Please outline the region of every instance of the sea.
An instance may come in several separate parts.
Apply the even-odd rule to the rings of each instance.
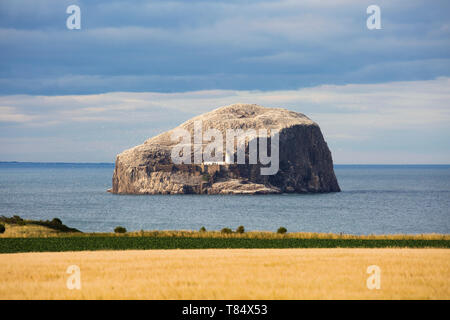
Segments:
[[[112,232],[116,226],[124,226],[128,231],[151,230],[197,230],[203,226],[208,230],[219,230],[225,227],[234,229],[241,225],[247,230],[275,231],[283,225],[290,232],[308,232],[358,234],[393,234],[450,233],[450,165],[335,165],[335,172],[342,192],[323,194],[242,195],[115,195],[105,191],[111,187],[114,164],[104,163],[34,163],[0,162],[0,215],[8,216],[17,215],[27,219],[48,220],[58,217],[67,225],[85,232]]]

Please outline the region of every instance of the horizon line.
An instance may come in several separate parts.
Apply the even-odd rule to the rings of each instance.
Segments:
[[[353,163],[355,164],[349,163],[333,163],[333,165],[352,166],[350,165],[361,166],[367,165],[370,166],[385,166],[387,165],[396,166],[450,166],[450,163],[436,163],[438,164],[430,163]],[[0,159],[0,164],[14,163],[23,164],[102,164],[115,165],[115,162],[75,162],[53,161],[13,161],[15,160],[9,161],[1,161]]]

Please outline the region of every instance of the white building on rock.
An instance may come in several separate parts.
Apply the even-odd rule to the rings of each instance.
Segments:
[[[224,165],[231,164],[235,161],[233,161],[233,156],[226,152],[225,155],[225,161],[216,162],[214,161],[203,161],[203,164],[206,165]]]

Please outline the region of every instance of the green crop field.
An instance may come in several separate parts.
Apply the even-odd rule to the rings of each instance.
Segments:
[[[293,238],[277,239],[235,238],[204,238],[182,237],[119,237],[115,236],[103,237],[99,236],[91,237],[86,236],[84,237],[60,237],[38,238],[0,238],[0,253],[33,252],[49,252],[72,251],[94,250],[169,249],[197,249],[220,248],[385,248],[389,247],[404,248],[423,248],[427,247],[440,248],[450,248],[450,240],[396,240],[346,239],[297,239]]]

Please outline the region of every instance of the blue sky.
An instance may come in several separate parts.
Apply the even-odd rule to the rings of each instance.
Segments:
[[[333,1],[149,1],[1,0],[0,5],[0,160],[36,161],[113,162],[116,154],[180,123],[197,114],[231,103],[246,102],[289,109],[305,113],[320,125],[337,163],[450,163],[450,1],[367,1],[355,0]],[[66,7],[75,3],[81,7],[81,30],[67,30]],[[381,30],[368,30],[366,7],[375,3],[381,7]]]

